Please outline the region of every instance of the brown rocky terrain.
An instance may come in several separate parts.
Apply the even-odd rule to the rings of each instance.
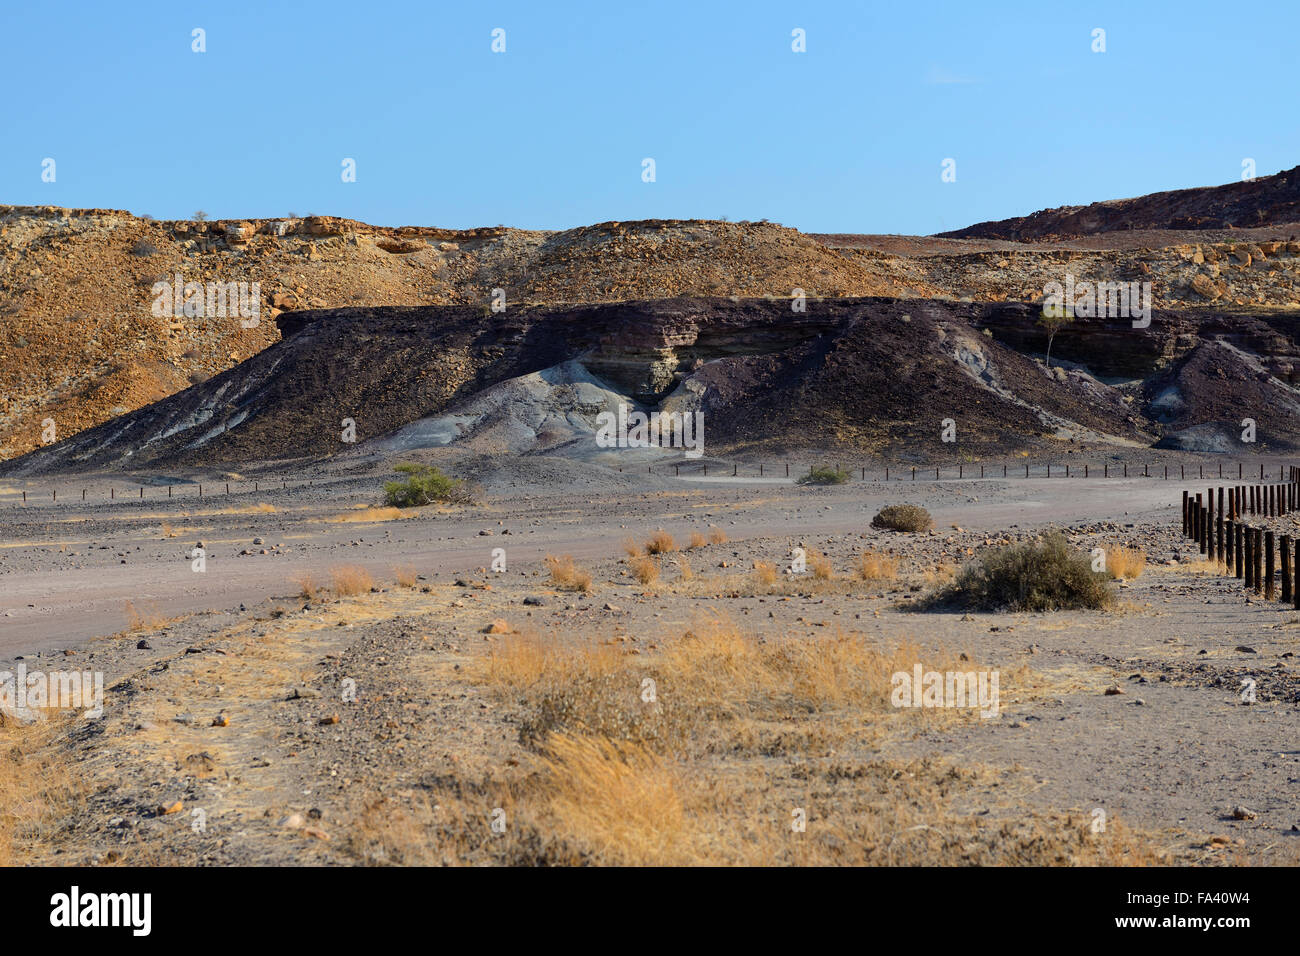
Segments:
[[[796,288],[815,298],[882,296],[1027,303],[1041,299],[1045,285],[1071,274],[1099,281],[1151,281],[1155,306],[1174,309],[1300,310],[1300,245],[1289,230],[1108,233],[1077,241],[1045,243],[876,236],[810,236],[770,222],[652,221],[601,224],[555,233],[496,228],[455,231],[421,227],[386,228],[330,217],[218,222],[158,222],[119,211],[0,206],[0,461],[40,447],[43,421],[52,418],[62,439],[223,372],[277,341],[279,312],[403,305],[462,305],[489,315],[495,289],[504,290],[507,311],[521,304],[593,303],[727,295],[788,299]],[[260,282],[260,322],[248,329],[236,318],[154,317],[152,285],[179,275],[187,282]]]
[[[1066,237],[1127,230],[1156,229],[1201,230],[1205,229],[1252,228],[1300,223],[1300,166],[1269,176],[1217,186],[1166,191],[1135,198],[1096,202],[1086,206],[1068,206],[1042,210],[1027,216],[982,223],[940,235],[953,238],[978,238],[1029,241],[1050,237]]]

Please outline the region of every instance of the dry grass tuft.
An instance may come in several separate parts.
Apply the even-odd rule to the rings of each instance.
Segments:
[[[821,581],[830,581],[834,575],[832,562],[827,556],[816,550],[810,550],[806,556],[806,563],[814,578]]]
[[[764,562],[760,561],[755,563],[754,572],[754,577],[759,587],[766,588],[772,587],[778,581],[778,572],[775,564],[770,562]]]
[[[645,550],[647,554],[662,554],[676,551],[677,547],[671,534],[662,530],[656,530],[645,544]]]
[[[622,543],[623,550],[629,558],[633,558],[637,557],[643,553],[642,547],[637,543],[633,537],[629,536]]]
[[[728,538],[725,532],[716,527],[711,527],[708,538],[709,544],[722,544],[727,542]]]
[[[686,831],[686,813],[676,780],[677,768],[664,758],[639,745],[586,735],[554,734],[547,740],[546,755],[537,762],[549,779],[547,815],[561,831],[594,853],[602,863],[617,865],[649,865],[687,862],[691,842]]]
[[[856,572],[859,578],[864,581],[891,581],[896,578],[898,564],[897,560],[887,555],[873,551],[866,551],[859,556]]]
[[[695,577],[694,571],[685,555],[679,555],[676,560],[679,568],[679,579],[682,581],[692,581]]]
[[[10,717],[0,713],[0,862],[0,866],[9,867],[31,862],[33,855],[48,848],[53,841],[59,820],[73,812],[83,798],[81,779],[68,760],[55,754],[51,743],[58,725],[55,718],[32,724],[23,724]]]
[[[413,566],[405,565],[393,567],[394,581],[401,587],[406,588],[414,588],[418,580],[418,572]]]
[[[1138,548],[1121,547],[1107,550],[1106,555],[1106,564],[1108,572],[1114,579],[1134,580],[1140,577],[1146,565],[1147,557],[1145,550]]]
[[[360,566],[352,565],[336,566],[331,569],[331,590],[338,597],[349,597],[368,592],[374,585],[374,581],[369,572]]]
[[[641,585],[648,585],[658,580],[660,569],[658,562],[647,554],[632,559],[628,562],[635,578]]]
[[[577,567],[571,555],[560,556],[546,555],[545,562],[550,574],[552,584],[558,588],[586,593],[590,593],[593,588],[591,573],[584,569]]]
[[[135,632],[152,630],[162,627],[168,620],[155,603],[151,602],[142,602],[138,606],[134,601],[127,600],[124,605],[124,616],[126,620],[128,632]]]
[[[305,600],[315,600],[324,588],[309,571],[294,576],[291,580],[299,588],[298,595]]]
[[[690,538],[689,549],[698,549],[707,546],[708,542],[707,538],[701,532],[693,532]]]
[[[354,510],[326,519],[327,523],[367,523],[397,520],[409,517],[409,512],[396,507],[362,506]]]

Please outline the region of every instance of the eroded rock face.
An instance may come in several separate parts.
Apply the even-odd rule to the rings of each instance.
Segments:
[[[604,305],[522,307],[497,315],[476,307],[406,307],[285,312],[277,319],[282,339],[258,355],[200,385],[17,460],[1,471],[26,474],[63,469],[209,464],[340,453],[342,419],[354,419],[360,445],[430,416],[456,417],[488,389],[574,362],[601,387],[648,411],[688,399],[705,413],[711,453],[816,449],[917,461],[1053,448],[1059,443],[1155,442],[1165,433],[1207,422],[1258,418],[1261,447],[1290,448],[1300,431],[1300,405],[1285,378],[1295,368],[1295,320],[1284,317],[1213,315],[1157,311],[1149,327],[1083,318],[1059,337],[1052,353],[1065,361],[1047,371],[1039,357],[1047,340],[1035,306],[898,299],[856,299],[813,302],[806,313],[793,313],[788,302],[771,300],[673,299]],[[943,418],[958,422],[959,447],[940,442]],[[471,414],[458,440],[474,441]]]

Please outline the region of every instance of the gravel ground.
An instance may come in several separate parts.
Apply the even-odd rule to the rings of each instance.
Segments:
[[[885,647],[906,641],[1003,669],[1027,668],[1040,692],[1003,700],[999,718],[925,730],[889,741],[887,756],[930,756],[1021,771],[1031,782],[1018,799],[1023,807],[1086,814],[1098,806],[1135,826],[1165,833],[1182,861],[1292,862],[1300,843],[1300,814],[1293,799],[1300,773],[1295,731],[1300,690],[1295,664],[1300,614],[1247,595],[1234,580],[1198,568],[1178,529],[1177,482],[1040,480],[862,483],[826,488],[740,482],[722,484],[601,474],[586,465],[564,485],[567,464],[517,462],[475,475],[486,496],[481,508],[424,510],[406,519],[332,522],[377,501],[375,476],[322,476],[312,487],[197,499],[44,505],[6,511],[0,549],[0,662],[50,670],[76,666],[105,672],[105,717],[71,724],[61,744],[91,787],[86,808],[50,852],[66,860],[178,863],[346,863],[365,858],[356,822],[384,801],[429,792],[448,782],[511,778],[523,756],[515,715],[463,676],[498,639],[481,633],[494,619],[569,641],[617,641],[636,649],[691,627],[703,615],[722,614],[765,641],[814,640],[839,630],[864,632]],[[1140,546],[1149,556],[1145,574],[1119,585],[1120,606],[1109,612],[1008,613],[916,612],[909,605],[947,568],[997,543],[1031,536],[1050,526],[1064,528],[1078,548]],[[825,586],[792,581],[780,595],[736,585],[757,560],[787,566],[794,547],[821,550],[842,574],[864,548],[893,553],[901,562],[897,582]],[[662,527],[681,543],[716,526],[729,540],[689,551],[694,580],[684,582],[670,559],[657,585],[642,587],[630,578],[620,545]],[[292,577],[306,573],[322,581],[341,564],[367,567],[378,582],[375,592],[338,600],[302,597]],[[921,503],[936,517],[934,533],[909,535],[871,529],[870,518],[882,504]],[[598,582],[591,596],[555,591],[541,567],[544,555],[568,553]],[[414,589],[394,586],[394,566],[420,574]],[[192,572],[189,549],[202,540],[208,571]],[[505,548],[509,570],[490,574],[493,548]],[[1257,684],[1253,704],[1240,696],[1246,678]],[[218,513],[262,503],[275,511]]]

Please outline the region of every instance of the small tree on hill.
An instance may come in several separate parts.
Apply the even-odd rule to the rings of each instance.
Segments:
[[[1050,353],[1055,335],[1063,328],[1074,321],[1074,315],[1062,305],[1044,307],[1037,324],[1045,329],[1048,334],[1048,343],[1046,355],[1047,366],[1050,370]]]

